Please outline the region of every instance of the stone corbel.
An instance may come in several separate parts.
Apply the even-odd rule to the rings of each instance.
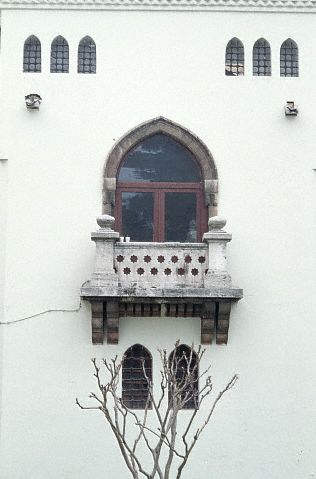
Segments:
[[[91,317],[92,339],[92,344],[103,344],[104,334],[104,320],[103,301],[91,301]]]
[[[106,302],[106,322],[107,344],[118,344],[119,334],[119,305],[118,301],[110,301],[110,300]]]
[[[229,323],[231,308],[231,302],[218,302],[218,308],[216,326],[216,344],[227,344],[228,338]]]
[[[92,338],[92,344],[103,344],[104,340],[104,335],[106,335],[106,339],[108,344],[118,344],[119,330],[119,305],[118,301],[113,300],[104,301],[100,300],[100,301],[91,300],[91,316]]]
[[[213,340],[215,335],[216,317],[216,303],[214,302],[204,303],[201,319],[201,344],[211,344]]]
[[[216,339],[216,344],[220,345],[227,344],[228,340],[229,324],[230,315],[231,307],[231,301],[216,301],[212,302],[208,302],[203,305],[203,309],[201,317],[201,344],[206,345],[212,344],[213,340]]]

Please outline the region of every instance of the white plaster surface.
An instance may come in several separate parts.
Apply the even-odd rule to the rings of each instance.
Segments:
[[[121,12],[10,10],[1,13],[1,153],[7,160],[7,228],[1,228],[1,249],[6,241],[6,264],[0,254],[1,276],[5,278],[2,322],[14,321],[50,309],[77,309],[80,287],[93,274],[95,245],[90,241],[90,233],[95,227],[95,217],[102,212],[102,172],[105,158],[117,139],[139,124],[160,115],[177,122],[198,135],[213,153],[219,173],[219,213],[228,219],[227,230],[233,232],[233,240],[228,246],[228,269],[237,285],[244,289],[244,298],[233,306],[228,346],[207,346],[206,361],[212,361],[216,391],[236,372],[241,376],[234,390],[222,401],[183,478],[250,479],[307,479],[316,474],[315,405],[315,289],[315,154],[316,105],[315,84],[316,17],[312,15],[259,13]],[[158,372],[157,347],[171,348],[177,338],[188,344],[199,342],[200,325],[197,319],[121,319],[119,346],[91,346],[90,307],[85,303],[79,312],[52,312],[0,328],[3,335],[1,377],[1,438],[0,479],[89,479],[96,477],[123,479],[128,477],[113,440],[100,415],[77,410],[74,397],[85,399],[94,386],[89,358],[120,355],[133,343],[141,343],[153,353],[156,376]],[[300,78],[278,77],[278,54],[281,43],[290,36],[300,48]],[[236,35],[244,42],[246,77],[224,77],[224,54],[227,41]],[[49,74],[49,42],[59,34],[66,36],[70,46],[70,74]],[[251,77],[251,55],[253,42],[264,35],[272,48],[272,77]],[[97,44],[97,75],[76,75],[76,51],[79,40],[88,33]],[[26,36],[36,34],[42,42],[43,72],[39,74],[22,73],[22,47]],[[24,94],[38,93],[44,98],[39,112],[25,111]],[[298,118],[285,118],[283,108],[286,100],[294,100],[300,110]],[[1,216],[6,201],[0,204]]]

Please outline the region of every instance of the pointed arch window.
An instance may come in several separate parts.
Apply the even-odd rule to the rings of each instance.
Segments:
[[[35,35],[31,35],[25,40],[23,54],[23,71],[26,72],[38,73],[41,72],[41,44],[39,39]]]
[[[202,235],[206,230],[207,210],[204,197],[202,175],[198,164],[192,152],[178,141],[168,135],[161,133],[157,133],[139,142],[124,156],[118,171],[116,195],[116,226],[123,236],[129,236],[131,241],[182,242],[196,242],[201,240]]]
[[[241,41],[237,38],[232,38],[228,43],[226,47],[225,60],[225,76],[239,76],[244,75],[244,47]]]
[[[151,403],[149,393],[149,385],[152,381],[152,357],[148,350],[143,346],[139,344],[136,344],[132,346],[125,352],[122,367],[122,401],[127,408],[134,409],[144,409],[147,407],[151,407]]]
[[[253,76],[271,76],[271,52],[270,45],[265,39],[261,38],[261,39],[257,40],[253,48]]]
[[[53,41],[51,45],[50,69],[50,73],[69,73],[69,48],[67,40],[61,36],[57,36]]]
[[[296,42],[289,38],[283,42],[280,48],[280,77],[299,77],[298,49]]]
[[[179,406],[183,409],[195,409],[198,407],[199,395],[199,391],[198,378],[199,376],[197,354],[191,348],[185,345],[180,345],[169,355],[169,363],[170,373],[172,377],[175,377],[176,381],[169,381],[169,403],[171,402],[171,407]]]
[[[91,74],[96,74],[96,44],[90,36],[85,36],[80,42],[78,48],[78,62],[77,69],[78,73]]]

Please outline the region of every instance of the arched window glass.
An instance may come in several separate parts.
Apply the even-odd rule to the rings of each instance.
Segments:
[[[225,76],[237,76],[244,75],[244,48],[242,42],[237,38],[232,38],[228,43],[226,47],[225,60]]]
[[[169,403],[173,406],[179,406],[183,409],[194,409],[198,407],[199,393],[198,378],[199,374],[198,369],[197,355],[192,349],[185,345],[180,345],[169,356],[170,375],[176,379],[176,382],[170,381],[169,386]]]
[[[36,36],[32,35],[26,39],[24,44],[23,59],[23,72],[32,72],[34,73],[41,72],[41,44],[39,40]]]
[[[94,42],[91,37],[87,36],[80,41],[78,48],[78,73],[92,74],[96,73],[96,46]]]
[[[261,39],[257,40],[253,48],[253,76],[271,76],[271,51],[269,43],[265,39],[261,38]]]
[[[152,381],[152,357],[146,348],[139,344],[137,344],[130,347],[125,353],[122,366],[122,401],[127,408],[134,409],[145,409],[146,407],[151,407],[151,403],[149,393],[149,385]]]
[[[50,71],[52,73],[69,73],[69,48],[68,43],[64,37],[58,35],[53,41],[51,45]]]
[[[201,171],[192,152],[170,136],[159,133],[147,138],[140,142],[127,153],[123,159],[117,176],[116,226],[123,236],[130,236],[131,241],[168,241],[195,242],[200,240],[206,226],[207,209],[205,204]]]
[[[201,180],[201,175],[193,154],[176,140],[164,134],[155,134],[139,143],[139,144],[127,153],[121,166],[118,177],[118,181],[131,182],[195,182]]]
[[[282,43],[280,50],[280,77],[298,77],[299,75],[298,52],[298,48],[296,43],[291,39],[287,39]]]

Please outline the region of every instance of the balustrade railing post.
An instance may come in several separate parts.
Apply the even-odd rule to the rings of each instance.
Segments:
[[[226,224],[226,220],[217,216],[209,218],[208,224],[210,230],[203,235],[203,241],[208,243],[209,255],[208,271],[205,277],[205,287],[210,288],[215,287],[219,288],[231,286],[231,278],[227,270],[227,258],[226,253],[227,243],[231,241],[232,235],[223,230]]]
[[[108,215],[102,215],[96,218],[97,223],[100,227],[99,229],[91,234],[91,239],[96,243],[95,265],[94,272],[92,276],[92,282],[97,283],[101,286],[102,285],[117,287],[118,283],[118,277],[114,267],[115,242],[119,239],[119,233],[113,230],[115,218],[109,215]]]

